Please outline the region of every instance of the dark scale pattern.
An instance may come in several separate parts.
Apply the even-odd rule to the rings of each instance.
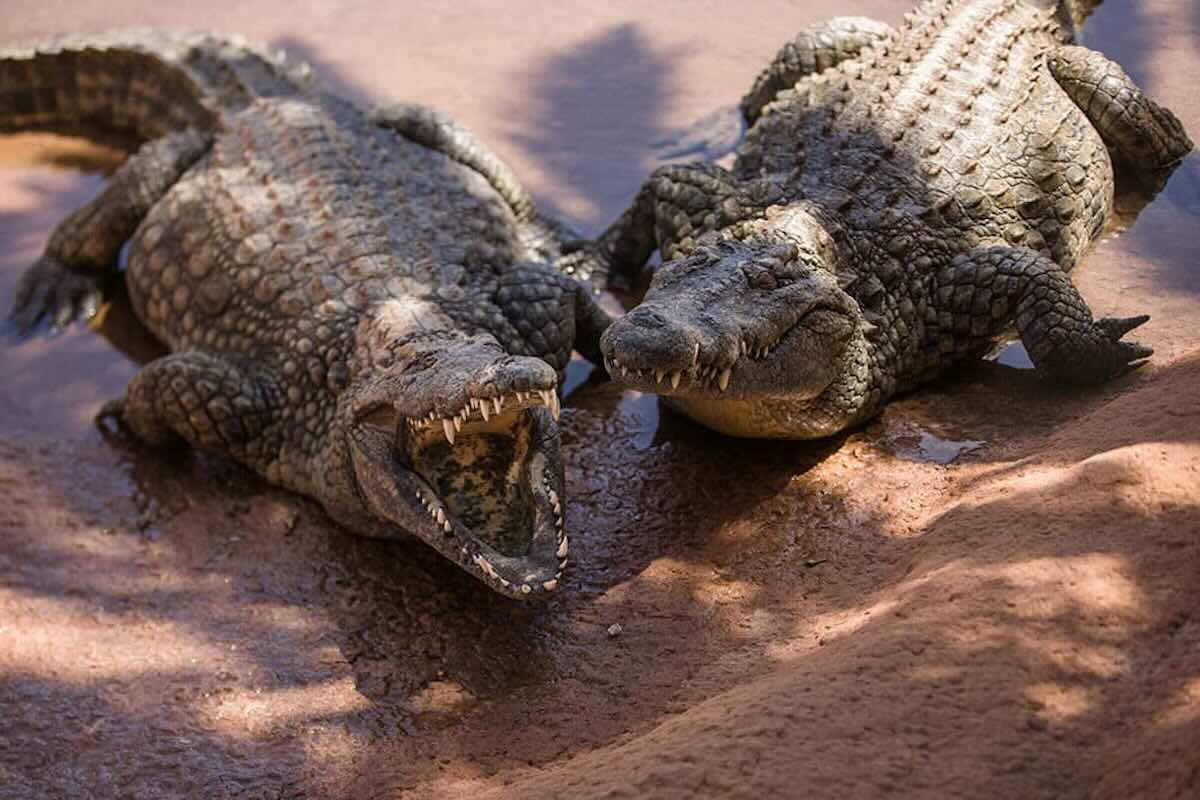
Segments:
[[[37,48],[0,50],[0,130],[41,129],[93,135],[97,128],[149,141],[133,154],[101,195],[58,227],[43,259],[24,276],[15,307],[17,326],[29,330],[44,316],[56,327],[95,311],[103,283],[114,275],[117,251],[131,241],[126,279],[134,310],[174,354],[150,364],[133,380],[124,398],[104,410],[149,442],[179,440],[236,458],[276,483],[315,496],[341,521],[366,533],[390,535],[405,524],[467,568],[508,592],[530,592],[532,587],[504,584],[473,561],[479,551],[453,545],[420,487],[393,498],[401,478],[375,476],[376,496],[406,507],[383,520],[364,511],[361,470],[394,468],[377,450],[363,419],[385,407],[395,420],[451,419],[474,400],[534,391],[548,405],[557,374],[566,367],[577,331],[588,338],[580,349],[591,356],[607,319],[578,285],[548,265],[559,252],[559,226],[541,218],[511,171],[462,127],[427,108],[397,105],[366,113],[312,84],[304,68],[220,38],[123,34],[92,40],[63,40]],[[550,423],[544,473],[547,509],[562,493],[556,428]],[[533,588],[552,589],[564,555],[548,544],[553,569]],[[40,87],[53,87],[54,102],[29,99]]]
[[[710,165],[668,166],[652,175],[629,211],[587,251],[571,256],[565,267],[599,282],[637,270],[656,248],[665,261],[642,304],[662,316],[661,336],[692,341],[695,364],[673,362],[635,320],[619,321],[605,334],[604,355],[626,367],[615,376],[640,388],[660,391],[693,415],[728,432],[774,436],[824,435],[869,416],[896,391],[908,389],[987,349],[1002,330],[1015,323],[1040,372],[1055,380],[1088,384],[1112,378],[1150,352],[1118,338],[1126,323],[1096,321],[1066,276],[1101,230],[1112,209],[1114,163],[1160,180],[1193,146],[1172,114],[1144,96],[1119,67],[1095,52],[1068,44],[1091,3],[1066,2],[1052,9],[1017,0],[931,0],[912,13],[898,31],[864,19],[837,19],[803,32],[783,48],[741,103],[740,112],[750,127],[730,173]],[[730,279],[758,257],[752,248],[742,261],[714,258],[708,262],[709,277],[680,287],[669,276],[683,267],[674,263],[712,242],[733,238],[767,247],[784,240],[797,244],[797,265],[834,273],[860,319],[863,336],[822,356],[845,363],[825,394],[781,354],[770,364],[743,358],[736,341],[777,341],[804,315],[772,311],[775,300]],[[680,387],[667,392],[657,374],[681,370]],[[728,372],[724,389],[703,378],[704,371]],[[709,407],[726,399],[739,405],[720,413]],[[869,376],[856,377],[863,354],[870,362]],[[711,423],[721,415],[760,421]],[[790,293],[811,304],[814,289]]]

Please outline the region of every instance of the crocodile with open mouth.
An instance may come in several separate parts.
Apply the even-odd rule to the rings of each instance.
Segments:
[[[659,249],[662,258],[641,304],[609,327],[600,342],[610,375],[629,387],[660,394],[672,405],[719,432],[750,437],[813,438],[830,435],[872,417],[890,397],[932,379],[959,361],[984,354],[1014,322],[1038,372],[1051,381],[1094,384],[1122,374],[1152,354],[1149,349],[1121,338],[1148,318],[1096,319],[1066,275],[1100,233],[1113,207],[1114,166],[1159,182],[1193,147],[1176,117],[1146,97],[1119,67],[1098,53],[1070,43],[1092,0],[927,0],[897,29],[867,19],[839,18],[803,32],[784,47],[742,101],[738,112],[750,128],[730,171],[708,163],[664,166],[653,174],[624,215],[593,244],[559,262],[567,271],[603,286],[611,275],[628,280]]]
[[[414,535],[501,594],[522,598],[554,590],[566,562],[557,388],[577,334],[591,358],[606,318],[578,285],[547,265],[560,251],[561,228],[542,217],[509,169],[459,125],[422,105],[396,105],[367,113],[322,89],[302,66],[236,41],[204,35],[137,32],[64,38],[30,47],[0,48],[0,131],[42,130],[114,142],[134,151],[99,196],[63,221],[17,287],[11,323],[26,334],[46,322],[54,329],[95,313],[111,280],[119,280],[118,253],[129,242],[125,282],[137,317],[173,352],[144,366],[122,396],[100,412],[155,446],[181,441],[247,464],[271,482],[317,499],[337,522],[368,536]]]

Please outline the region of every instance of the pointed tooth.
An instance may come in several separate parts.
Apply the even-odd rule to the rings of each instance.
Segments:
[[[442,421],[444,433],[446,438],[451,445],[453,445],[455,441],[456,428],[453,422],[447,418],[443,418]]]
[[[435,511],[434,516],[438,524],[444,524],[446,521],[446,516],[443,509],[440,507]]]
[[[479,408],[481,414],[484,421],[488,421],[490,413],[489,410],[490,405],[486,400],[480,403]]]
[[[561,415],[561,404],[556,392],[551,395],[552,402],[551,405],[551,411],[553,418],[557,421]]]
[[[540,396],[544,405],[548,407],[551,405],[551,398],[554,394],[553,390],[541,390],[539,393]]]
[[[726,368],[720,375],[718,383],[721,391],[725,391],[727,389],[731,375],[731,369]]]
[[[447,533],[452,533],[452,524],[448,519],[442,522],[443,530]]]
[[[661,384],[666,374],[664,370],[655,370],[655,375],[657,383]]]
[[[698,342],[695,344],[692,361],[694,366],[698,361],[698,357],[700,346]]]
[[[671,385],[672,389],[677,389],[681,380],[681,371],[676,371],[671,374]]]
[[[555,578],[551,580],[545,581],[542,585],[543,589],[547,591],[553,591],[557,586],[558,582]]]
[[[568,544],[568,539],[564,534],[556,552],[557,557],[561,559],[566,557],[569,549]]]
[[[504,402],[504,397],[496,397],[493,402],[495,413],[499,414],[503,408]]]

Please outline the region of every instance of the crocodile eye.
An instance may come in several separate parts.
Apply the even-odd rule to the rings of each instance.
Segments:
[[[745,275],[748,282],[751,287],[764,290],[771,290],[777,288],[778,284],[776,277],[771,269],[756,264],[744,266],[742,270]]]

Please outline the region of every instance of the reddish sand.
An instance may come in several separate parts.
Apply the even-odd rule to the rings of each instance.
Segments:
[[[1150,367],[1096,391],[1056,392],[1023,371],[983,363],[898,401],[865,430],[821,444],[749,443],[722,438],[599,381],[574,392],[563,417],[574,563],[553,601],[523,606],[493,596],[420,547],[366,541],[335,528],[312,503],[272,488],[228,462],[194,455],[169,457],[103,439],[87,423],[99,402],[120,389],[137,367],[87,330],[0,349],[0,799],[55,797],[207,798],[578,797],[1200,797],[1200,243],[1200,173],[1194,156],[1128,231],[1097,246],[1076,281],[1100,314],[1153,314],[1138,338],[1157,348]],[[649,142],[717,106],[734,101],[783,38],[805,24],[841,12],[897,20],[908,4],[882,0],[842,3],[445,3],[167,4],[120,0],[103,4],[40,3],[3,13],[2,39],[131,25],[222,28],[288,47],[357,99],[401,97],[435,103],[471,125],[509,159],[543,201],[592,233],[617,214],[653,164]],[[1111,3],[1088,23],[1086,42],[1119,60],[1199,138],[1200,10],[1186,0]],[[7,307],[18,271],[36,257],[54,223],[101,184],[60,167],[99,161],[94,154],[41,138],[0,139],[0,306]]]

